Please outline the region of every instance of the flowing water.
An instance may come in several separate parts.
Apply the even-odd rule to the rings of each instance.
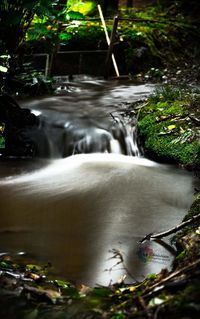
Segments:
[[[100,80],[83,79],[80,81],[62,82],[59,95],[23,102],[22,105],[28,107],[41,117],[41,138],[33,132],[27,133],[35,137],[38,144],[38,153],[41,158],[33,160],[14,160],[1,163],[0,203],[1,207],[0,252],[8,252],[14,254],[24,252],[31,258],[44,263],[51,262],[54,267],[52,272],[67,279],[91,285],[115,283],[122,275],[127,275],[127,281],[140,280],[148,273],[157,272],[164,267],[169,267],[173,259],[173,249],[168,242],[147,242],[140,245],[139,240],[148,233],[157,232],[170,228],[180,222],[192,201],[192,179],[190,175],[174,167],[159,164],[141,157],[133,136],[133,127],[120,119],[119,115],[125,111],[127,102],[143,98],[151,92],[154,87],[142,85],[137,86],[130,83],[105,82]],[[119,256],[123,256],[124,264],[119,262]],[[65,158],[64,156],[76,154]]]
[[[40,130],[33,130],[25,133],[35,140],[38,147],[38,156],[63,157],[78,153],[104,152],[121,153],[128,155],[138,155],[137,143],[134,139],[134,121],[128,123],[119,116],[127,109],[127,104],[144,98],[154,89],[154,85],[134,85],[130,82],[121,83],[117,81],[94,80],[79,76],[73,83],[64,78],[57,78],[57,95],[33,100],[28,102],[21,103],[22,106],[31,108],[33,113],[40,115],[41,121],[41,125]],[[38,140],[42,141],[38,146]]]

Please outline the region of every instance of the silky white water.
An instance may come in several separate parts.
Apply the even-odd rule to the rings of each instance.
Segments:
[[[85,77],[82,79],[78,78],[76,81],[70,82],[66,78],[58,79],[57,85],[59,89],[54,96],[36,98],[28,101],[19,101],[21,106],[30,108],[34,114],[38,115],[40,119],[40,127],[29,129],[24,132],[25,136],[33,141],[36,146],[36,155],[40,157],[50,157],[54,158],[65,157],[74,154],[99,152],[118,153],[129,155],[137,156],[139,153],[135,136],[135,121],[124,118],[124,113],[127,108],[127,103],[133,102],[139,99],[143,99],[153,91],[154,85],[133,85],[132,81],[125,82],[97,80]]]

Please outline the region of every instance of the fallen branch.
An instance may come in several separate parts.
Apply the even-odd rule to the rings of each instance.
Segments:
[[[151,233],[147,235],[140,240],[140,243],[142,243],[147,240],[162,239],[160,238],[166,237],[172,234],[177,232],[187,226],[191,224],[200,219],[200,214],[194,216],[193,217],[186,221],[181,223],[181,224],[172,228],[168,230],[157,234]]]
[[[194,262],[174,272],[173,272],[168,276],[156,283],[150,287],[149,286],[148,292],[141,296],[144,298],[148,297],[153,294],[159,292],[165,288],[165,284],[172,279],[189,271],[191,275],[194,274],[190,271],[194,268],[200,265],[200,259],[199,259]]]

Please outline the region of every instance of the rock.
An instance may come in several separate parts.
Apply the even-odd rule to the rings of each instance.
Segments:
[[[26,136],[25,132],[28,130],[38,126],[38,119],[35,115],[31,113],[29,109],[23,109],[19,107],[19,106],[13,98],[7,95],[0,95],[0,124],[4,126],[3,132],[1,133],[5,140],[5,147],[0,150],[2,157],[12,157],[10,156],[21,157],[27,156],[29,157],[34,155],[34,143]]]

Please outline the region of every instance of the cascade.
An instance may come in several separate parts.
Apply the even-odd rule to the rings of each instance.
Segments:
[[[69,118],[66,122],[57,121],[53,122],[46,117],[39,115],[40,124],[40,128],[30,129],[25,132],[27,138],[34,142],[37,157],[61,158],[76,154],[89,153],[114,153],[132,156],[139,156],[140,152],[137,143],[136,128],[136,124],[133,120],[125,122],[124,118],[117,116],[113,116],[109,120],[109,118],[99,123],[96,119],[82,118]]]
[[[21,107],[29,108],[40,120],[40,129],[36,128],[23,133],[34,142],[36,151],[36,157],[53,158],[60,158],[81,153],[115,153],[133,156],[138,156],[139,152],[137,144],[136,127],[136,122],[134,119],[130,121],[123,116],[127,110],[128,101],[136,101],[139,99],[143,99],[153,91],[154,86],[150,85],[134,85],[130,82],[119,83],[114,81],[107,81],[95,79],[91,79],[87,77],[79,78],[74,77],[73,81],[63,78],[58,78],[56,84],[56,94],[52,96],[42,97],[27,101],[19,101]]]

